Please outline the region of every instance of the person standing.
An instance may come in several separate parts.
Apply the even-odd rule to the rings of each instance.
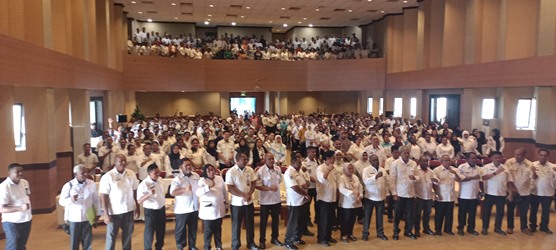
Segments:
[[[296,241],[301,240],[302,234],[304,229],[303,226],[305,218],[303,218],[304,204],[311,198],[306,190],[308,184],[301,170],[301,158],[294,157],[291,161],[291,166],[289,166],[284,175],[285,176],[284,181],[287,193],[286,198],[286,202],[288,206],[288,222],[285,235],[284,246],[289,249],[296,250],[299,248],[295,244]]]
[[[215,174],[216,168],[210,164],[205,164],[202,169],[203,170],[202,177],[198,183],[198,187],[195,193],[198,197],[199,201],[199,217],[203,222],[204,250],[211,250],[211,242],[213,238],[217,250],[222,250],[222,242],[221,238],[222,226],[222,218],[227,214],[228,198],[228,194],[225,183],[222,177]]]
[[[280,167],[274,165],[274,157],[272,153],[266,153],[265,158],[265,165],[261,166],[256,173],[257,179],[256,189],[260,191],[259,195],[260,213],[260,232],[259,245],[260,249],[266,249],[266,230],[269,214],[272,219],[271,229],[272,227],[271,239],[271,243],[277,246],[282,246],[282,243],[278,240],[279,232],[279,218],[281,207],[280,184],[282,181],[282,175]]]
[[[362,177],[363,183],[365,187],[365,196],[363,200],[364,213],[363,232],[362,240],[367,242],[369,234],[370,223],[372,215],[373,209],[376,209],[376,223],[377,237],[382,240],[389,240],[384,234],[383,218],[384,216],[384,202],[388,193],[387,178],[387,174],[385,169],[379,167],[379,158],[375,155],[371,155],[369,158],[371,165],[367,167],[363,170]],[[365,151],[363,155],[367,154]]]
[[[30,197],[30,187],[28,181],[22,178],[23,176],[23,167],[17,163],[8,164],[8,176],[0,185],[0,212],[2,215],[2,226],[5,233],[6,239],[5,249],[10,250],[15,250],[26,249],[26,245],[28,240],[31,228],[32,220]]]
[[[337,184],[339,175],[334,165],[335,156],[333,151],[326,151],[323,156],[326,161],[317,168],[317,201],[319,210],[318,213],[319,218],[318,225],[318,234],[317,236],[319,244],[326,246],[330,246],[330,242],[337,243],[337,241],[331,237],[332,229],[335,216],[335,210],[334,208],[337,201],[337,194],[338,186]]]
[[[83,146],[83,153],[78,155],[76,164],[84,164],[87,168],[89,173],[91,174],[95,174],[95,169],[97,166],[99,162],[99,160],[96,154],[92,154],[91,151],[91,147],[90,143],[85,143]]]
[[[106,225],[106,245],[105,249],[114,250],[117,236],[120,229],[122,230],[122,249],[127,250],[131,250],[131,241],[134,228],[134,215],[139,218],[140,210],[136,197],[136,191],[139,183],[134,172],[125,168],[126,164],[126,157],[122,154],[118,154],[115,158],[114,168],[102,176],[99,185],[99,190],[103,212],[103,220]]]
[[[460,182],[460,191],[458,199],[458,220],[457,233],[460,235],[464,235],[464,228],[467,221],[467,232],[478,237],[479,233],[475,229],[476,216],[479,194],[483,195],[480,186],[480,171],[476,163],[478,161],[476,153],[471,152],[467,154],[467,162],[458,166],[459,173],[463,177]]]
[[[417,239],[416,235],[412,233],[414,223],[415,209],[414,211],[415,193],[414,183],[418,181],[417,168],[415,161],[409,159],[409,148],[403,145],[400,149],[400,153],[401,157],[397,160],[393,162],[390,171],[390,177],[389,181],[390,191],[395,202],[394,221],[394,230],[393,239],[398,241],[400,231],[399,224],[402,217],[405,217],[405,224],[404,235],[412,239]]]
[[[96,185],[93,181],[87,178],[89,168],[83,164],[74,165],[73,171],[75,178],[66,183],[62,188],[60,195],[59,204],[65,208],[69,224],[70,238],[70,249],[75,250],[79,250],[81,245],[84,250],[90,250],[92,247],[92,226],[97,220],[101,212],[100,202]],[[94,211],[94,216],[90,216],[92,211]]]
[[[358,214],[361,209],[362,205],[361,199],[363,198],[363,187],[358,178],[354,173],[354,166],[350,163],[343,163],[343,175],[338,179],[339,199],[339,205],[342,209],[341,230],[341,240],[346,243],[357,240],[357,238],[353,236],[353,228]]]
[[[247,247],[252,250],[258,250],[259,248],[254,242],[254,208],[252,195],[255,190],[257,177],[252,168],[247,167],[247,155],[239,151],[236,155],[236,165],[229,169],[226,175],[225,182],[228,188],[228,191],[232,194],[231,205],[232,231],[232,249],[239,249],[241,245],[241,226],[243,221],[245,221]]]
[[[152,164],[147,167],[147,172],[148,176],[139,184],[137,191],[138,203],[143,205],[145,218],[144,239],[144,250],[152,250],[153,235],[156,235],[155,249],[160,250],[163,248],[166,225],[165,196],[165,192],[162,183],[159,179],[160,170],[156,164]]]
[[[450,155],[445,154],[440,157],[442,165],[434,169],[433,171],[438,180],[435,184],[437,192],[437,199],[435,202],[435,227],[436,235],[441,236],[443,232],[449,235],[454,235],[452,230],[453,220],[453,211],[455,203],[455,182],[461,180],[461,179],[456,168],[451,166],[452,163]]]
[[[556,169],[554,165],[548,161],[549,151],[545,149],[540,149],[538,152],[538,161],[534,162],[533,165],[535,169],[533,176],[535,183],[532,193],[530,217],[529,219],[530,223],[529,232],[536,232],[537,228],[537,213],[540,203],[542,210],[540,228],[539,230],[548,234],[552,234],[552,231],[548,228],[550,216],[549,217],[550,209],[550,204],[555,193]]]
[[[430,169],[429,164],[429,159],[425,156],[419,156],[419,169],[417,172],[419,179],[415,183],[416,204],[415,227],[415,234],[418,238],[420,235],[421,224],[423,228],[423,233],[428,235],[435,236],[436,234],[430,227],[430,217],[432,208],[433,200],[435,194],[433,191],[434,186],[433,183],[438,181],[437,177],[434,171]]]
[[[193,164],[189,158],[180,159],[181,163],[179,166],[181,173],[177,173],[172,182],[170,188],[170,194],[175,197],[174,213],[176,217],[175,234],[176,245],[178,250],[183,250],[187,245],[187,241],[189,241],[189,250],[196,250],[196,243],[197,233],[199,202],[196,194],[200,177],[197,173],[192,172]]]
[[[525,158],[525,150],[522,146],[514,150],[514,156],[506,161],[504,165],[507,167],[513,178],[515,188],[512,188],[511,192],[513,192],[514,200],[507,202],[507,223],[508,227],[506,232],[509,234],[513,234],[514,226],[515,210],[516,204],[519,208],[520,226],[520,230],[526,233],[529,231],[527,222],[528,212],[530,204],[531,194],[531,190],[533,186],[533,175],[534,169],[531,162]]]

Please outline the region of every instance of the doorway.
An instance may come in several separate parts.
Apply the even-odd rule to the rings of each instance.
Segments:
[[[447,122],[451,128],[453,128],[460,125],[460,95],[454,94],[449,95],[430,95],[430,103],[429,122],[436,122],[441,124]]]

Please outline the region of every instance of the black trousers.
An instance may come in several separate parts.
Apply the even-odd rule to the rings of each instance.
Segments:
[[[152,249],[153,236],[156,235],[155,249],[158,250],[162,249],[164,245],[164,241],[166,224],[166,218],[165,207],[158,209],[152,209],[144,208],[145,221],[144,238],[144,249],[148,250]]]
[[[447,232],[452,232],[453,222],[453,216],[454,202],[442,202],[436,201],[435,204],[435,230],[437,233],[442,231]]]
[[[410,233],[414,226],[414,221],[415,213],[414,206],[415,198],[409,198],[399,197],[399,200],[395,203],[394,220],[394,234],[399,234],[401,230],[400,231],[399,225],[401,218],[405,216],[405,223],[404,232]]]
[[[341,232],[341,236],[349,236],[353,235],[353,230],[355,223],[357,215],[358,215],[361,208],[342,208],[341,211]]]
[[[482,221],[483,225],[482,226],[483,230],[488,230],[489,226],[491,213],[492,212],[492,208],[495,204],[496,208],[495,225],[495,229],[501,230],[501,226],[504,215],[504,207],[506,199],[506,196],[496,196],[485,194],[484,209],[482,213]]]
[[[241,239],[240,241],[241,233],[241,229],[242,223],[245,219],[246,236],[247,246],[249,247],[254,244],[254,207],[252,203],[248,205],[240,206],[231,206],[232,230],[232,248],[239,248],[241,245]]]
[[[266,231],[268,218],[270,214],[272,220],[271,225],[272,232],[271,233],[271,239],[278,239],[279,233],[279,219],[281,204],[277,203],[272,205],[261,205],[260,210],[260,235],[259,242],[266,242]]]
[[[478,201],[477,199],[463,199],[459,198],[458,201],[458,227],[457,225],[458,230],[464,230],[467,221],[467,232],[471,232],[475,231],[475,226],[476,216]]]
[[[369,231],[373,210],[376,209],[376,226],[377,236],[385,235],[384,234],[383,220],[384,216],[384,201],[374,201],[369,199],[363,198],[363,237],[369,237]]]
[[[423,230],[430,230],[430,217],[432,209],[432,198],[431,200],[427,200],[418,198],[416,198],[416,203],[415,224],[415,232],[419,232],[421,228],[421,224],[423,228]],[[422,224],[421,222],[422,219]]]
[[[513,229],[515,225],[514,221],[515,219],[515,207],[517,206],[519,207],[520,227],[521,230],[526,229],[528,229],[527,223],[527,219],[529,207],[531,200],[531,195],[526,195],[528,196],[516,196],[513,201],[507,201],[507,222],[508,228],[509,228]]]
[[[222,218],[218,218],[220,219],[210,220],[203,220],[203,227],[204,245],[204,249],[206,250],[210,250],[211,248],[211,241],[214,236],[214,241],[217,249],[218,248],[222,248],[221,231],[222,233]]]
[[[176,214],[175,237],[177,249],[181,249],[187,247],[187,239],[189,242],[189,248],[192,248],[196,246],[197,231],[198,225],[198,211],[194,211],[194,212],[182,214]]]
[[[552,196],[540,196],[532,195],[531,200],[531,207],[530,216],[529,220],[531,229],[537,229],[537,214],[540,203],[542,209],[540,227],[541,230],[548,230],[549,221],[550,205],[552,201]],[[520,213],[521,215],[521,210]]]
[[[310,197],[310,198],[307,204],[307,208],[308,208],[306,212],[307,214],[307,221],[310,222],[311,220],[311,215],[310,208],[311,204],[313,204],[315,213],[314,220],[315,224],[318,220],[318,210],[317,206],[318,204],[316,200],[317,195],[316,188],[311,188],[309,189],[308,190],[308,194]],[[314,204],[313,202],[314,199]]]
[[[392,219],[394,218],[394,214],[395,202],[392,197],[391,195],[389,196],[387,196],[386,201],[387,206],[386,209],[387,213],[387,217],[388,219]]]
[[[331,237],[335,214],[335,209],[336,202],[326,202],[321,200],[317,200],[319,212],[318,210],[319,217],[318,226],[318,233],[317,237],[318,241],[328,241]]]
[[[304,220],[305,222],[305,219],[303,215],[304,208],[303,204],[302,206],[289,206],[288,209],[288,221],[286,229],[285,240],[284,238],[285,244],[293,244],[294,240],[301,239],[302,231],[301,225]]]
[[[309,231],[308,228],[308,222],[304,217],[308,214],[305,212],[310,210],[309,203],[307,202],[302,205],[302,209],[301,218],[302,221],[299,223],[300,233],[298,234],[296,239],[301,239],[302,234]]]

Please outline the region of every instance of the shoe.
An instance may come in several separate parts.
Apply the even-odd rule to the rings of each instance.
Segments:
[[[190,247],[189,250],[198,250],[198,248],[196,247]]]
[[[64,231],[67,235],[70,235],[70,229],[68,224],[64,224],[61,226]]]
[[[528,230],[532,233],[535,233],[537,231],[536,227],[532,227]]]
[[[392,218],[388,218],[388,223],[393,223],[393,219]]]
[[[529,229],[522,229],[521,232],[527,235],[532,236],[533,235]]]
[[[502,231],[504,230],[499,229],[495,229],[494,232],[500,235],[505,236],[507,235],[506,232]]]
[[[303,245],[304,245],[307,243],[301,239],[296,239],[298,240],[294,240],[294,244]]]
[[[293,244],[285,244],[284,247],[288,248],[286,249],[294,250],[298,250],[299,248],[292,243]]]
[[[350,235],[346,237],[351,241],[357,241],[357,238],[352,235]]]
[[[333,231],[336,231],[340,229],[339,226],[335,225],[333,227]]]
[[[553,234],[553,232],[551,230],[547,229],[542,229],[539,231],[544,232],[547,234]]]
[[[277,239],[273,239],[272,238],[271,243],[277,246],[283,246],[284,244]]]
[[[330,243],[327,241],[320,241],[319,244],[325,246],[330,246]]]
[[[304,236],[308,236],[312,237],[316,235],[312,232],[307,230],[307,232],[306,230],[303,234]]]
[[[388,240],[387,236],[383,235],[378,235],[377,237],[382,240],[387,241]]]
[[[506,230],[507,234],[513,234],[513,228],[509,228]]]
[[[483,229],[481,232],[481,234],[485,236],[488,235],[488,230],[487,229]]]
[[[400,234],[396,233],[393,235],[393,239],[395,240],[399,240],[399,235]]]
[[[421,235],[419,231],[415,231],[417,232],[414,234],[416,237],[420,237]]]
[[[259,249],[266,249],[266,245],[265,242],[260,242],[259,245]]]
[[[433,231],[429,229],[427,229],[422,232],[424,233],[431,236],[436,236],[436,233]]]
[[[260,249],[259,246],[258,246],[254,244],[253,245],[246,247],[250,250],[259,250]]]
[[[469,233],[475,236],[478,236],[480,234],[478,232],[473,230],[474,231],[466,231]]]
[[[328,241],[330,243],[337,243],[338,241],[333,238],[329,238]]]
[[[341,237],[342,242],[347,243],[349,243],[349,241],[347,237]]]
[[[308,227],[314,227],[314,224],[313,223],[309,221],[307,224]]]
[[[362,239],[362,241],[368,241],[368,236],[363,236]]]
[[[442,236],[442,232],[436,232],[435,234],[438,236]]]
[[[361,219],[357,221],[358,224],[363,225],[363,219]]]
[[[452,233],[454,232],[448,231],[443,232],[449,235],[453,235],[452,236],[456,234]]]
[[[457,231],[457,234],[461,236],[464,236],[464,231],[460,229],[460,230]]]

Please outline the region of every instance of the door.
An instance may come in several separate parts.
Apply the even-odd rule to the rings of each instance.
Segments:
[[[451,128],[459,126],[460,120],[460,95],[453,94],[451,95],[430,95],[430,103],[429,122],[436,122],[441,123],[447,122]]]

